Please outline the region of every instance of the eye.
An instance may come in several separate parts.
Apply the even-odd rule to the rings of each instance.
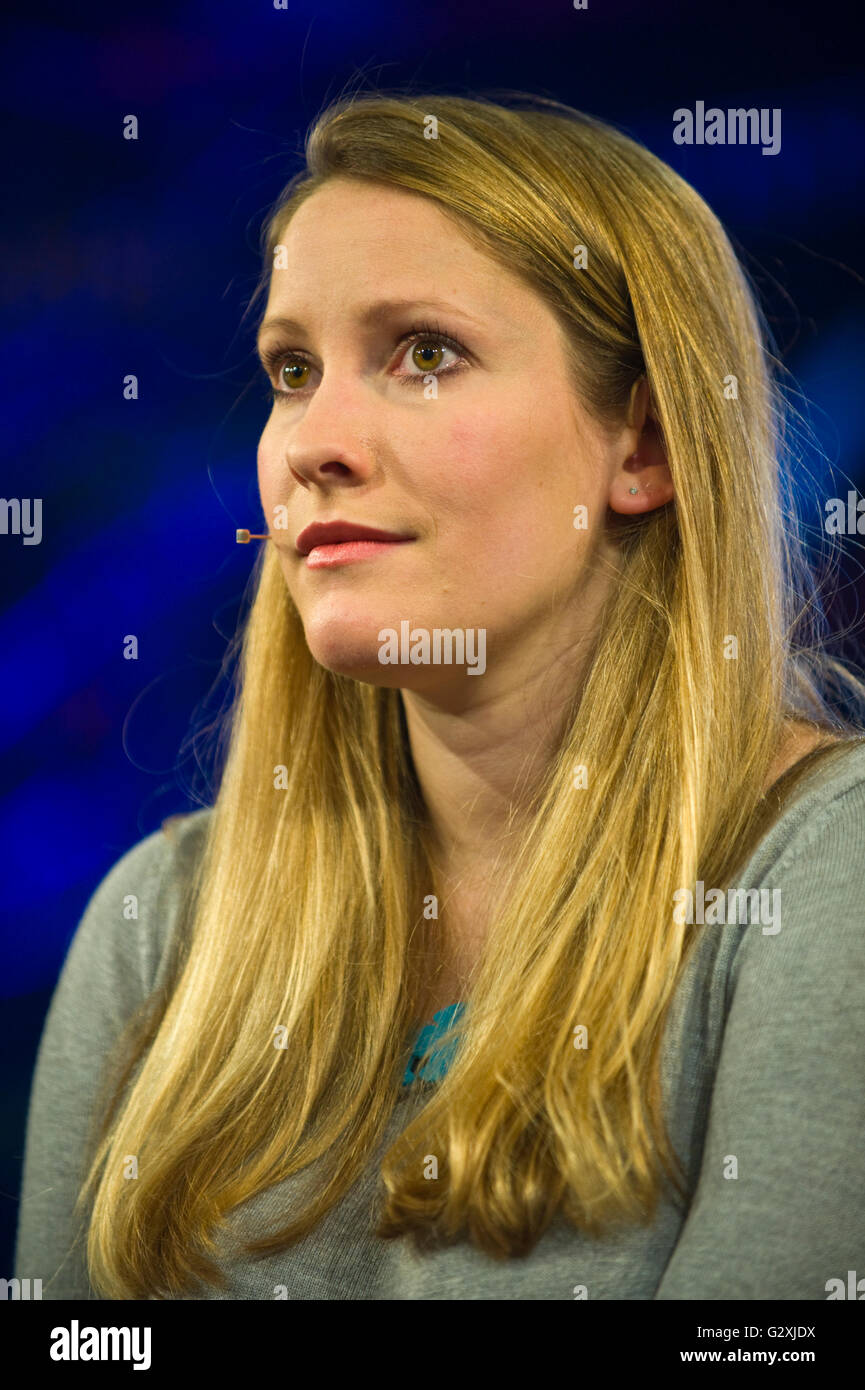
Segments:
[[[311,365],[300,360],[289,358],[281,367],[279,373],[280,383],[292,390],[302,389],[307,383]]]
[[[461,343],[432,324],[417,324],[400,338],[396,348],[405,346],[400,365],[408,359],[415,370],[399,371],[395,374],[402,383],[423,383],[428,376],[442,376],[454,374],[464,369],[466,353]],[[274,401],[295,395],[300,396],[308,386],[312,365],[303,355],[280,344],[274,344],[262,351],[262,364],[270,380],[268,394]],[[451,353],[458,361],[443,364],[444,353]]]
[[[413,330],[408,336],[408,345],[402,359],[403,363],[408,359],[417,372],[399,373],[404,381],[422,382],[427,375],[442,376],[459,369],[457,364],[463,357],[463,349],[455,339],[435,331],[425,330]],[[459,360],[442,366],[444,355],[447,351]]]
[[[262,366],[269,381],[265,389],[265,395],[273,400],[282,399],[292,394],[300,394],[307,387],[312,366],[301,356],[279,345],[273,345],[261,353]]]

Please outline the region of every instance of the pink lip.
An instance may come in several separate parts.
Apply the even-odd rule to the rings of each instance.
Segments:
[[[405,537],[385,541],[379,540],[359,539],[329,544],[320,544],[313,547],[306,556],[306,566],[311,569],[336,567],[374,556],[380,553],[411,541],[413,538]]]
[[[415,539],[410,535],[396,533],[339,519],[325,522],[313,522],[302,530],[295,541],[298,555],[307,557],[307,563],[311,568],[347,562],[377,553],[386,545],[391,545]]]

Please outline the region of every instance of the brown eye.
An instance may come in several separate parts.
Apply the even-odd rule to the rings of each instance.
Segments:
[[[443,351],[442,347],[436,345],[431,342],[417,342],[412,349],[412,358],[416,366],[423,371],[428,371],[440,365],[441,358]]]
[[[310,369],[308,364],[297,362],[292,363],[287,363],[281,370],[281,376],[285,384],[291,388],[301,388],[306,385],[307,375]]]

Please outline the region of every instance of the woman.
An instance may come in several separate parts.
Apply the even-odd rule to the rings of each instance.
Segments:
[[[859,876],[865,842],[862,685],[820,652],[813,594],[790,515],[783,400],[747,281],[714,214],[670,168],[614,128],[548,101],[379,96],[342,100],[319,117],[307,143],[307,169],[289,184],[266,228],[260,354],[274,399],[257,458],[268,540],[262,541],[224,770],[215,803],[135,846],[100,885],[78,930],[46,1025],[31,1105],[17,1273],[42,1278],[44,1298],[821,1298],[861,1251],[864,1222],[857,1192],[863,961]],[[846,720],[828,701],[829,678],[849,694]],[[76,1160],[53,1156],[61,1126]]]

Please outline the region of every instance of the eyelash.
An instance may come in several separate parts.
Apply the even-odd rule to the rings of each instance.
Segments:
[[[262,353],[262,363],[270,383],[264,394],[274,401],[284,398],[301,396],[306,388],[294,390],[282,389],[271,382],[272,375],[277,375],[289,361],[306,362],[304,354],[289,350],[277,342]],[[467,352],[459,341],[440,330],[435,323],[417,323],[398,340],[396,347],[408,347],[419,341],[447,347],[463,358]],[[409,373],[398,377],[400,382],[423,383],[426,375],[438,377],[457,373],[463,369],[459,364],[452,364],[446,367],[440,367],[416,374]]]

